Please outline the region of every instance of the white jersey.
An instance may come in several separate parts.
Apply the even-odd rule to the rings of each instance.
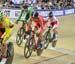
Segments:
[[[58,27],[59,22],[58,21],[58,17],[57,19],[54,15],[53,17],[49,18],[51,17],[48,17],[48,21],[47,24],[48,26],[52,26],[54,30],[57,26]]]

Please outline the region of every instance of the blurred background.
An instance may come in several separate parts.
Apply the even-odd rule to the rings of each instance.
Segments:
[[[0,7],[9,8],[22,8],[20,7],[26,3],[30,5],[33,5],[35,9],[39,9],[50,10],[63,9],[67,8],[65,9],[67,9],[75,7],[75,0],[0,0]]]

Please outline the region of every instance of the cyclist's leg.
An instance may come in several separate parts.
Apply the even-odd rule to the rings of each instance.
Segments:
[[[38,29],[37,26],[36,26],[32,27],[32,28],[36,33]],[[35,35],[35,46],[37,49],[37,41],[38,39]],[[33,34],[33,36],[34,36],[34,35]]]
[[[42,49],[43,40],[42,42],[42,33],[38,33],[38,42],[36,43],[39,43]]]
[[[57,31],[58,27],[56,24],[53,26],[53,41],[57,41],[58,33],[58,29]]]
[[[2,33],[1,28],[0,30],[0,39],[2,35]]]
[[[2,37],[5,31],[5,28],[0,28],[0,38],[4,39]],[[1,44],[0,49],[1,51],[2,49],[2,47],[1,49],[2,45],[1,46],[2,42],[0,42],[0,46]]]
[[[31,27],[28,23],[26,26],[27,29],[25,30],[29,33],[31,29]]]
[[[30,27],[29,24],[25,23],[24,24],[24,28],[26,32],[28,31]]]
[[[27,25],[28,24],[24,23],[24,30],[27,31]]]
[[[51,27],[52,25],[53,34],[52,41],[56,41],[57,40],[58,30],[57,31],[58,26],[58,22],[56,20],[55,22],[51,22],[50,25]]]
[[[26,37],[26,33],[25,33],[26,31],[27,33],[27,24],[25,22],[23,28],[24,26],[24,31],[25,29],[24,35],[23,33],[24,36],[24,40]]]
[[[4,54],[5,49],[6,45],[2,42],[1,48],[2,54],[2,59],[1,63],[7,62],[6,61],[6,54]],[[1,30],[0,30],[2,33],[2,35],[0,36],[2,39],[2,37],[5,33],[5,28],[1,28]],[[4,48],[4,46],[5,46],[5,47]]]
[[[42,42],[41,44],[42,41],[43,29],[40,29],[42,28],[38,26],[38,31],[37,29],[38,36],[37,45],[39,43],[42,48]]]
[[[8,28],[10,29],[6,29],[5,35],[3,39],[2,46],[2,62],[5,61],[6,63],[7,57],[7,46],[6,42],[9,38],[11,35],[13,28]]]
[[[43,34],[45,33],[45,28],[43,31],[42,27],[39,34],[39,39],[41,40],[41,44],[42,48],[41,48],[42,50],[45,46],[44,47],[45,41],[43,38]]]
[[[6,63],[7,59],[7,44],[3,42],[2,43],[2,48],[1,46],[2,50],[2,59],[1,63]]]
[[[13,32],[13,28],[8,28],[7,30],[6,28],[6,33],[4,37],[3,42],[6,42],[11,36]]]
[[[26,35],[30,33],[30,25],[25,23],[24,26],[24,30],[27,32],[24,32],[24,40],[26,37]]]
[[[56,45],[58,38],[58,31],[56,26],[54,29],[53,27],[53,33],[52,44],[52,49],[54,49]]]

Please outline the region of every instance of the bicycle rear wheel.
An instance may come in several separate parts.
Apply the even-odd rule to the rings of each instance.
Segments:
[[[57,41],[53,41],[52,43],[52,47],[56,47],[56,45]]]
[[[41,42],[43,41],[39,41],[37,44],[37,55],[40,56],[42,54],[43,50],[42,46],[43,46]]]
[[[20,46],[22,44],[24,36],[24,28],[22,26],[18,31],[17,33],[16,40],[17,45]]]

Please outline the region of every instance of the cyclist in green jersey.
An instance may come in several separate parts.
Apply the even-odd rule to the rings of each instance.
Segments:
[[[19,17],[18,18],[16,22],[18,24],[19,21],[23,21],[24,23],[24,28],[26,31],[30,28],[28,26],[29,20],[34,10],[35,9],[31,6],[27,6],[29,5],[25,4],[22,9]]]

